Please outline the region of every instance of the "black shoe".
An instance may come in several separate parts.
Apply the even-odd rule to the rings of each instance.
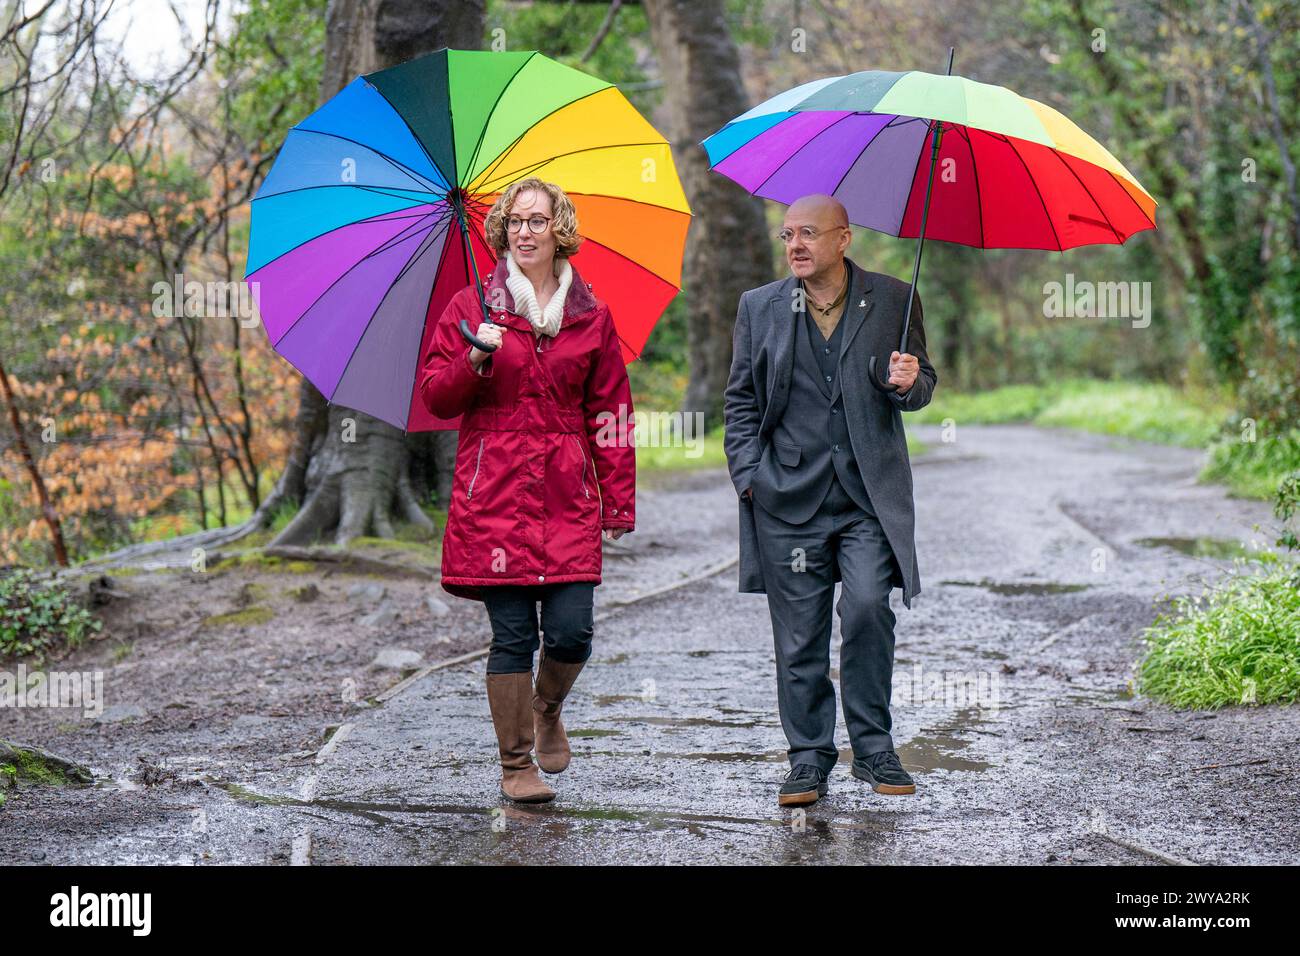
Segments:
[[[871,754],[864,758],[855,758],[850,769],[853,775],[869,783],[876,792],[886,794],[915,794],[915,785],[913,779],[903,768],[895,751],[887,750]]]
[[[807,804],[813,803],[828,792],[827,773],[815,765],[800,762],[792,767],[779,791],[778,802],[780,806]]]

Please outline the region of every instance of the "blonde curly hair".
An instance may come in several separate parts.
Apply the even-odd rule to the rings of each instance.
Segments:
[[[506,221],[517,197],[522,192],[535,189],[550,196],[553,216],[551,226],[556,242],[556,257],[567,258],[576,254],[582,241],[579,235],[576,208],[563,189],[557,185],[534,177],[527,177],[508,186],[494,204],[485,219],[484,226],[487,241],[500,257],[509,248]]]

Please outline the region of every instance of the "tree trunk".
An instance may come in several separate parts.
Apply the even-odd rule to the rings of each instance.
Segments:
[[[706,430],[721,420],[722,397],[730,371],[732,336],[740,293],[772,280],[772,255],[763,202],[726,177],[710,171],[706,152],[698,143],[750,107],[740,72],[738,52],[725,21],[723,0],[646,0],[644,5],[662,76],[669,114],[668,137],[693,217],[685,252],[683,287],[689,298],[688,340],[689,380],[683,406],[684,413],[703,412]]]
[[[340,546],[362,535],[393,536],[393,516],[433,531],[435,527],[417,504],[421,491],[435,486],[442,501],[448,492],[457,434],[447,431],[412,436],[365,413],[330,404],[310,382],[302,381],[294,440],[286,468],[274,490],[257,514],[263,527],[285,500],[303,503],[296,517],[274,538],[273,545],[307,544],[329,534]],[[327,13],[327,39],[321,87],[321,101],[328,100],[358,75],[383,69],[443,47],[464,49],[481,47],[485,14],[483,0],[330,0]]]

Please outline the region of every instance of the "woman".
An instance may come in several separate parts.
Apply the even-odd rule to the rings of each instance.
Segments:
[[[559,186],[531,177],[507,187],[487,216],[484,230],[499,259],[483,290],[494,324],[483,322],[478,291],[471,286],[453,296],[436,327],[422,367],[420,392],[427,409],[443,419],[462,415],[442,557],[442,587],[451,594],[484,601],[493,635],[487,663],[487,693],[501,758],[503,795],[518,802],[546,802],[556,795],[537,772],[561,773],[570,761],[570,748],[561,719],[562,703],[591,653],[594,590],[602,571],[601,535],[612,541],[635,526],[635,464],[630,387],[611,313],[568,261],[580,244],[575,206]],[[458,327],[463,317],[483,343],[499,347],[491,353],[467,344]],[[534,686],[533,654],[539,645],[538,601],[544,638]]]

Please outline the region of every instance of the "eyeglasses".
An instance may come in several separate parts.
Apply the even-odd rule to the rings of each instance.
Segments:
[[[820,231],[810,226],[804,226],[799,229],[798,234],[801,239],[805,242],[814,242],[818,237],[832,230]],[[775,237],[786,245],[790,244],[796,233],[788,228],[783,228],[775,234]],[[832,229],[840,229],[848,227],[832,227]]]
[[[529,232],[535,234],[543,232],[548,226],[551,219],[540,214],[535,214],[524,220],[516,216],[510,216],[506,223],[509,232],[513,234],[519,232],[524,222],[528,222]]]

